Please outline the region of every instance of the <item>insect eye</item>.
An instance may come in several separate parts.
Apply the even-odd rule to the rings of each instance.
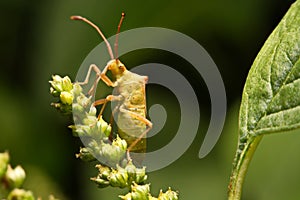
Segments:
[[[124,71],[125,71],[125,69],[124,65],[120,65],[118,66],[119,70]]]

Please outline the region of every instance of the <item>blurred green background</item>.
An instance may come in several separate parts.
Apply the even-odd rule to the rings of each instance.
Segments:
[[[210,103],[207,90],[201,76],[195,74],[189,65],[175,56],[151,50],[137,51],[121,58],[128,68],[146,62],[160,62],[172,66],[186,76],[196,90],[199,98],[201,113],[201,120],[198,134],[192,145],[181,158],[166,168],[149,174],[152,191],[157,194],[160,188],[167,189],[168,185],[180,192],[181,199],[206,199],[213,200],[226,199],[227,187],[237,140],[237,129],[238,111],[242,90],[249,68],[259,50],[268,36],[278,23],[293,1],[249,0],[234,0],[225,2],[220,0],[202,1],[204,0],[144,1],[131,0],[123,1],[102,1],[98,0],[76,1],[46,1],[3,0],[0,2],[1,40],[0,110],[0,151],[9,150],[13,165],[21,164],[27,172],[25,187],[33,190],[37,195],[44,197],[51,193],[62,199],[76,200],[117,199],[117,195],[126,192],[121,190],[99,189],[88,178],[97,174],[94,164],[88,164],[76,159],[74,155],[78,150],[81,143],[78,139],[72,137],[67,127],[72,122],[50,107],[52,98],[49,94],[49,80],[52,74],[68,75],[74,79],[79,66],[87,54],[101,41],[93,29],[84,24],[69,20],[70,16],[76,14],[86,16],[100,26],[107,37],[115,34],[121,12],[126,12],[126,18],[122,27],[122,31],[140,27],[162,27],[177,30],[193,38],[205,48],[217,64],[225,84],[228,101],[228,111],[225,126],[219,141],[211,153],[203,159],[198,159],[198,153],[208,125]],[[266,136],[260,145],[251,164],[244,188],[243,200],[257,199],[299,199],[300,159],[297,153],[300,149],[300,134],[295,131],[290,133]],[[176,131],[178,120],[176,113],[169,113],[175,117],[169,117],[166,125],[160,134],[148,143],[151,148],[162,146],[171,139],[172,133]],[[167,111],[171,111],[178,106],[172,95],[159,88],[149,88],[149,104],[158,103],[171,107]]]

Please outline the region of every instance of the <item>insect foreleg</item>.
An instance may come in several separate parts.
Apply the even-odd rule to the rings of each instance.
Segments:
[[[84,81],[83,82],[79,82],[80,85],[84,85],[88,83],[91,73],[92,70],[96,72],[96,80],[95,80],[93,85],[89,91],[88,92],[89,95],[94,94],[95,90],[96,87],[98,83],[101,78],[101,75],[100,77],[101,72],[99,68],[94,64],[91,64],[89,68],[88,72]]]
[[[106,85],[114,87],[116,86],[116,84],[110,80],[108,76],[106,76],[106,71],[107,73],[108,66],[106,66],[100,75],[102,80],[106,83]]]

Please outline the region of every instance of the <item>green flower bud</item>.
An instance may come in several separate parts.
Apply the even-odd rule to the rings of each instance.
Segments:
[[[110,125],[104,120],[103,120],[102,116],[101,116],[97,123],[98,130],[102,133],[107,137],[110,135],[111,131],[112,130]]]
[[[144,168],[136,168],[136,175],[135,182],[139,184],[144,183],[147,179],[146,171],[146,167],[142,167]]]
[[[73,88],[73,84],[68,76],[66,76],[62,78],[62,83],[61,83],[63,91],[65,91],[70,92]]]
[[[3,152],[5,153],[0,153],[0,181],[1,179],[4,175],[6,172],[8,166],[9,160],[9,156],[8,152]]]
[[[131,191],[132,200],[139,200],[143,199],[144,200],[148,200],[149,198],[149,194],[150,188],[149,184],[143,185],[138,185],[134,183],[135,184],[131,186],[132,193]]]
[[[89,109],[88,115],[92,116],[96,116],[97,112],[97,111],[96,107],[92,106],[91,105],[90,111]]]
[[[91,180],[95,182],[98,186],[99,187],[104,188],[102,187],[106,187],[110,185],[110,183],[109,179],[112,172],[110,168],[106,166],[102,165],[98,164],[100,165],[96,165],[96,168],[98,168],[99,172],[98,176],[95,178],[91,178]]]
[[[110,182],[109,181],[96,177],[98,178],[91,178],[92,181],[96,183],[99,188],[103,188],[109,186],[110,184]]]
[[[79,133],[78,135],[76,125],[69,125],[68,128],[70,128],[72,131],[73,136],[75,137],[79,137]]]
[[[94,116],[85,116],[87,117],[83,119],[83,124],[86,125],[90,126],[95,125],[96,125],[97,121],[97,118]]]
[[[122,139],[117,135],[117,138],[113,140],[112,145],[118,146],[119,147],[124,151],[128,150],[127,149],[127,142],[126,141]]]
[[[58,75],[53,75],[52,78],[53,81],[49,81],[49,82],[54,89],[55,90],[59,92],[62,92],[63,91],[62,84],[62,78]]]
[[[11,188],[16,188],[21,187],[25,179],[26,175],[24,169],[20,166],[15,167],[13,170],[9,164],[8,166],[5,178],[7,181],[10,189]]]
[[[60,99],[63,104],[71,105],[73,102],[73,95],[69,92],[64,91],[60,93]]]
[[[82,92],[82,88],[78,83],[74,83],[73,86],[73,87],[72,91],[74,96],[79,96]]]
[[[22,189],[14,189],[14,190],[10,192],[7,198],[7,200],[35,200],[35,199],[31,191],[26,191]]]
[[[85,109],[84,109],[82,105],[81,107],[81,105],[77,103],[73,103],[72,106],[73,113],[77,114],[76,115],[80,113],[84,113]]]
[[[117,187],[124,188],[128,186],[127,180],[128,182],[128,176],[127,172],[123,169],[124,170],[120,169],[122,170],[113,170],[109,177],[109,181],[111,186],[113,187]]]
[[[114,166],[120,162],[123,159],[125,155],[125,151],[120,148],[120,147],[113,145],[107,144],[101,141],[101,149],[99,153],[101,158],[102,158],[105,163],[106,164],[110,166]]]
[[[60,93],[60,92],[56,90],[52,87],[50,87],[50,94],[51,94],[55,97],[59,97]]]
[[[135,182],[136,178],[136,169],[135,165],[133,165],[132,161],[129,161],[125,168],[126,172],[128,173],[129,179],[129,184],[132,184],[130,183]]]
[[[136,166],[131,162],[133,161],[129,161],[125,168],[126,172],[127,171],[129,178],[129,182],[131,185],[131,182],[136,182],[134,183],[140,184],[144,183],[147,179],[146,171],[146,167],[140,168],[136,168]]]
[[[85,136],[90,136],[91,134],[91,127],[87,125],[76,125],[75,128],[76,135],[80,137]]]
[[[77,155],[76,153],[76,158],[79,158],[84,161],[87,162],[95,161],[96,159],[94,157],[87,148],[80,148],[80,151]]]
[[[169,188],[168,191],[167,190],[164,194],[161,189],[160,193],[158,197],[158,200],[178,200],[178,193],[174,191],[171,190],[171,188]]]
[[[111,169],[109,167],[102,165],[99,164],[97,165],[96,166],[97,169],[98,167],[99,173],[98,177],[99,176],[104,179],[108,179],[108,177],[109,177],[111,173]]]
[[[89,97],[89,98],[85,96],[85,95],[81,93],[76,99],[77,103],[83,107],[86,108],[90,106],[92,102],[91,100],[92,96]]]

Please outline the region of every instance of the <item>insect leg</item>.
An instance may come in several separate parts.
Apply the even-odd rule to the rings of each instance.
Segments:
[[[120,101],[122,100],[122,96],[120,95],[116,96],[112,95],[108,95],[105,99],[96,100],[93,105],[95,106],[100,105],[102,105],[102,107],[98,116],[98,118],[101,116],[107,103],[110,101]]]
[[[96,87],[98,83],[101,78],[100,73],[101,75],[101,72],[99,68],[94,64],[91,64],[88,71],[87,75],[84,81],[83,82],[79,82],[80,85],[84,85],[88,83],[91,73],[92,70],[96,72],[96,80],[95,80],[93,85],[89,91],[88,92],[89,95],[94,94],[95,90]]]
[[[107,75],[106,77],[106,73],[109,67],[109,65],[106,65],[106,66],[103,70],[100,75],[101,77],[101,78],[106,85],[114,87],[116,86],[116,82],[111,81]]]
[[[147,133],[151,130],[153,125],[151,121],[150,121],[143,116],[131,111],[125,109],[121,107],[120,108],[120,112],[124,112],[128,113],[128,114],[144,123],[149,127],[132,143],[131,144],[127,149],[127,156],[130,160],[130,156],[129,153],[134,146],[144,137],[145,137]]]
[[[120,101],[122,97],[121,95],[117,96],[109,95],[104,99],[100,99],[95,101],[93,105],[95,106],[100,105],[102,105],[100,112],[98,116],[98,119],[100,119],[100,117],[101,117],[105,107],[107,103],[107,102],[112,101]],[[110,123],[108,124],[112,125],[113,123],[113,119],[114,113],[118,110],[120,102],[114,109],[112,112],[110,119]],[[111,129],[111,132],[109,138],[111,142],[113,139],[113,129]]]
[[[110,124],[112,128],[111,127],[111,132],[109,137],[110,141],[113,141],[113,130],[114,116],[116,112],[117,110],[118,112],[120,105],[120,101],[118,104],[113,110],[110,117],[110,121],[109,124]]]

